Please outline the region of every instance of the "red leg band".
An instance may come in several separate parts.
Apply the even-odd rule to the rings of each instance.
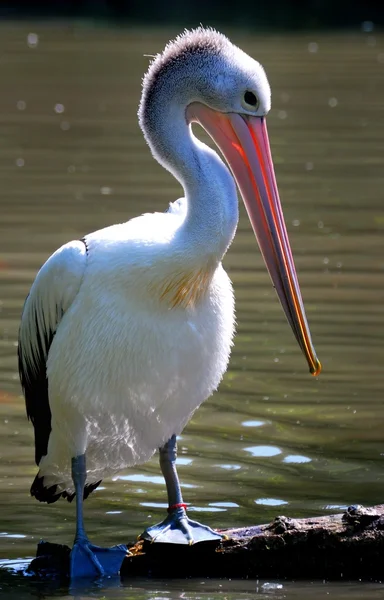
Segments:
[[[178,504],[174,504],[170,506],[169,505],[168,512],[170,512],[176,509],[181,508],[185,508],[183,509],[187,510],[187,504],[183,503],[176,503]]]

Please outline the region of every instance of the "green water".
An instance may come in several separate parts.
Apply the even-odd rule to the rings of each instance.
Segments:
[[[352,503],[373,504],[383,502],[384,405],[382,401],[384,318],[384,207],[383,200],[384,132],[384,36],[371,34],[331,35],[256,35],[226,31],[238,45],[264,63],[273,91],[273,109],[267,118],[280,193],[313,337],[324,371],[319,379],[312,378],[279,305],[243,210],[238,235],[224,262],[236,290],[238,331],[229,370],[218,392],[199,409],[180,440],[179,472],[192,517],[220,527],[266,522],[278,514],[297,516],[332,513]],[[16,343],[21,307],[38,268],[60,244],[146,211],[162,210],[182,193],[178,185],[150,156],[136,121],[141,77],[150,60],[144,54],[155,54],[177,30],[118,30],[69,25],[6,24],[0,30],[0,532],[0,560],[32,557],[39,538],[70,544],[74,533],[74,507],[62,501],[50,506],[40,504],[28,495],[35,472],[32,428],[27,422],[17,374]],[[156,457],[149,464],[124,471],[115,481],[106,480],[85,504],[88,534],[98,545],[130,541],[148,525],[163,519],[166,496]],[[195,582],[145,582],[94,594],[100,598],[249,598],[258,593],[265,598],[349,598],[382,597],[381,586],[275,583],[284,587],[262,588],[266,582]],[[7,586],[7,592],[17,598],[40,592],[27,586]],[[55,591],[64,598],[68,591]]]

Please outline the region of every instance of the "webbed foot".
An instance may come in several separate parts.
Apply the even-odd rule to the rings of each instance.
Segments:
[[[145,540],[157,543],[166,543],[190,545],[198,542],[209,541],[218,541],[222,540],[224,536],[216,532],[209,527],[192,520],[188,518],[184,508],[178,508],[171,511],[167,518],[162,522],[146,529],[140,537]]]
[[[103,548],[93,545],[86,539],[76,541],[73,546],[70,556],[70,575],[71,579],[89,577],[89,578],[111,576],[118,575],[123,561],[128,552],[126,545],[119,545],[108,548]]]

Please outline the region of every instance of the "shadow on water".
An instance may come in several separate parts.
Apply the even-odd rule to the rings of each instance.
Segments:
[[[265,581],[199,580],[163,580],[131,579],[121,580],[117,578],[95,582],[86,582],[70,586],[56,581],[40,581],[28,578],[20,571],[25,565],[21,562],[13,564],[14,573],[8,563],[7,571],[3,571],[0,564],[0,587],[1,597],[5,600],[26,600],[36,598],[43,598],[47,600],[57,598],[83,600],[95,598],[102,600],[109,598],[116,600],[127,600],[133,598],[137,600],[249,600],[256,597],[262,600],[319,600],[327,598],[337,598],[337,600],[362,600],[367,598],[381,600],[383,587],[381,583],[361,583],[357,584],[343,583],[330,583]]]
[[[0,561],[0,596],[6,600],[26,600],[36,598],[52,599],[57,598],[83,600],[94,598],[102,600],[109,598],[116,600],[127,600],[133,598],[137,600],[219,600],[245,600],[253,598],[280,600],[318,600],[331,597],[343,600],[382,599],[382,583],[361,583],[357,584],[343,583],[334,583],[263,581],[239,581],[207,579],[203,580],[176,580],[126,579],[122,581],[118,578],[80,583],[73,585],[53,580],[40,581],[25,575],[27,561]]]
[[[179,471],[191,513],[202,513],[211,526],[236,526],[267,521],[279,513],[300,516],[337,511],[352,503],[374,504],[383,500],[383,435],[382,368],[384,329],[382,172],[384,160],[384,122],[382,103],[384,88],[384,35],[368,33],[335,35],[253,35],[226,30],[237,44],[264,63],[273,89],[273,106],[268,122],[279,187],[312,333],[325,372],[317,380],[310,377],[276,298],[243,211],[236,239],[224,262],[236,291],[238,330],[230,368],[218,392],[197,411],[180,440]],[[59,245],[86,233],[147,211],[162,210],[181,193],[177,183],[151,159],[136,121],[141,77],[149,62],[145,54],[157,53],[177,30],[120,30],[64,25],[13,24],[1,25],[0,164],[1,177],[0,266],[0,557],[33,556],[39,538],[71,545],[75,510],[65,502],[43,507],[27,495],[34,474],[32,429],[27,423],[17,375],[16,344],[21,307],[38,268]],[[112,481],[105,481],[85,505],[89,534],[98,544],[123,543],[163,517],[166,497],[156,457],[146,465],[126,470]],[[330,592],[339,599],[360,597],[361,586],[316,587],[283,583],[283,588],[262,588],[263,584],[218,582],[168,583],[125,583],[113,592],[113,597],[172,598],[249,597],[258,589],[260,597],[321,598]],[[44,596],[43,583],[25,583],[16,576],[6,589],[10,597]],[[370,598],[380,597],[374,584],[369,589]],[[68,592],[53,589],[45,595],[64,595]],[[96,591],[88,597],[104,597]]]

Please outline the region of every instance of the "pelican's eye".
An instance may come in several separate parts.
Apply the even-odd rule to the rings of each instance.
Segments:
[[[258,100],[255,94],[251,91],[246,91],[244,94],[242,101],[243,107],[247,110],[253,110],[251,111],[257,110],[258,106]]]

